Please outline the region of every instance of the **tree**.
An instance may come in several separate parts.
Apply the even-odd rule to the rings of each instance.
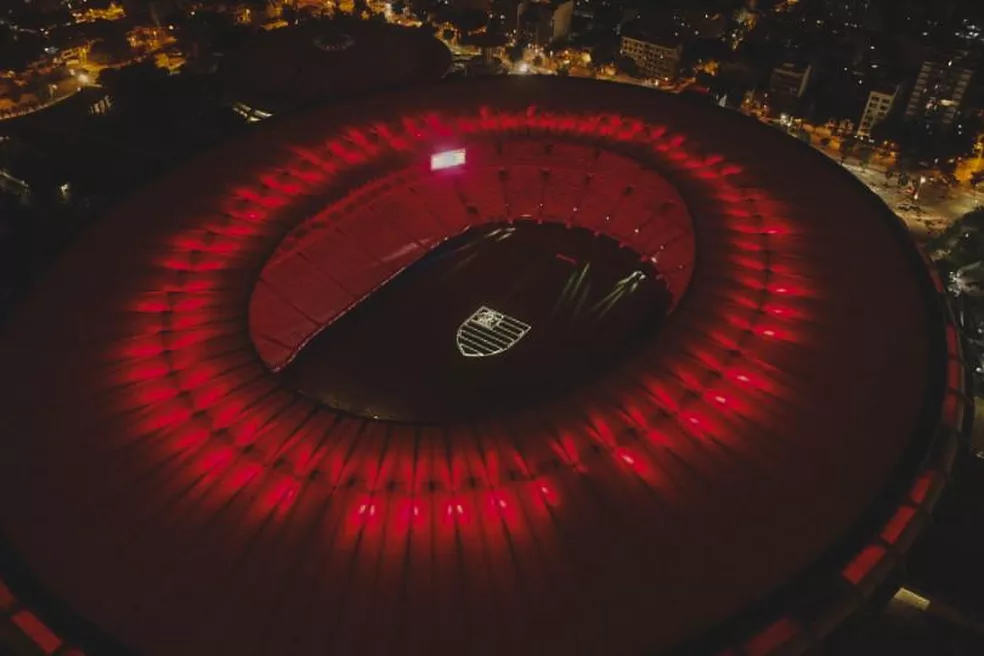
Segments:
[[[900,130],[900,127],[903,121],[900,115],[896,114],[890,114],[889,116],[873,125],[870,130],[870,137],[877,142],[894,141]]]
[[[226,52],[240,46],[252,33],[251,28],[235,23],[230,14],[200,9],[186,19],[186,25],[181,34],[183,40],[187,40],[192,46],[192,50],[204,51],[209,49],[220,52]]]
[[[709,90],[714,86],[716,76],[710,74],[702,70],[695,75],[695,83],[700,86]]]
[[[33,95],[39,103],[45,103],[52,98],[51,80],[46,77],[38,75],[33,75],[25,88],[26,92]]]
[[[953,159],[939,161],[938,168],[939,172],[943,174],[944,178],[948,183],[952,183],[955,179],[955,174],[957,167],[957,162]]]
[[[984,259],[984,208],[978,208],[969,212],[953,223],[941,234],[931,241],[928,245],[927,250],[933,253],[941,253],[945,259],[948,270],[955,270],[961,267]]]
[[[44,44],[38,36],[29,33],[17,34],[6,28],[0,28],[0,69],[7,70],[22,71],[42,56]]]
[[[984,132],[984,121],[978,113],[972,113],[960,120],[954,130],[954,134],[955,142],[954,147],[959,150],[958,156],[962,157],[967,156],[975,152],[978,144],[978,139]]]
[[[452,25],[462,34],[469,34],[477,31],[485,27],[488,21],[488,14],[483,11],[475,9],[460,9],[452,12],[449,19]]]
[[[630,57],[623,55],[618,55],[615,59],[615,65],[618,71],[631,77],[641,77],[641,73],[636,61]]]
[[[411,12],[413,15],[425,23],[428,16],[438,11],[441,6],[439,0],[409,0],[409,4]]]
[[[524,44],[517,42],[517,43],[509,47],[506,52],[507,56],[511,62],[516,63],[522,61],[526,49]]]
[[[265,19],[269,16],[270,4],[269,0],[240,0],[242,4],[246,6],[249,10],[250,23],[257,25],[263,23]]]
[[[748,90],[752,89],[755,83],[754,72],[746,67],[740,65],[722,64],[719,68],[718,74],[712,77],[707,87],[714,96],[719,98],[725,96],[731,99],[740,99],[744,97]]]
[[[970,183],[975,192],[975,205],[978,209],[982,209],[979,189],[982,184],[984,184],[984,171],[978,171],[971,174]]]
[[[841,162],[845,162],[854,150],[858,140],[853,136],[847,136],[841,140],[839,151],[841,156]]]
[[[116,69],[107,68],[99,73],[99,82],[113,98],[114,107],[134,117],[143,117],[148,119],[169,113],[166,103],[161,102],[161,91],[169,76],[167,70],[158,68],[150,59]]]
[[[978,127],[977,120],[971,117],[952,127],[939,126],[924,121],[908,120],[899,116],[890,117],[872,127],[871,135],[877,141],[892,141],[898,145],[900,153],[905,157],[920,163],[937,165],[959,157],[963,157],[973,152]]]
[[[598,45],[591,49],[590,54],[591,60],[593,64],[600,67],[605,66],[610,64],[614,64],[617,53],[617,42],[607,41]]]
[[[89,58],[92,62],[103,65],[110,65],[122,63],[130,60],[133,56],[133,51],[128,41],[125,37],[112,37],[97,41],[91,48],[89,54]]]
[[[868,143],[861,142],[858,150],[857,157],[862,168],[866,168],[870,162],[874,154],[874,150]]]

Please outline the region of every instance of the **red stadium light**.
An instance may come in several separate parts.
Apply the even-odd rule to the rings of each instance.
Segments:
[[[444,151],[431,155],[431,170],[439,170],[457,167],[465,163],[466,159],[466,153],[465,149],[455,149],[457,150]]]

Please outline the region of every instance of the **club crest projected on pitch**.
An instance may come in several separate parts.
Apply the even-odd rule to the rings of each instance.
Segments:
[[[460,325],[456,334],[456,340],[460,353],[466,357],[485,357],[501,354],[513,346],[530,330],[531,326],[525,323],[498,311],[482,306]]]

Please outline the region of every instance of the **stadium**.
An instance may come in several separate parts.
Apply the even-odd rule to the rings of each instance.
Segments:
[[[276,118],[142,189],[81,237],[4,329],[0,490],[4,631],[43,653],[240,654],[727,654],[808,653],[897,589],[908,550],[929,520],[972,416],[960,344],[937,280],[895,215],[846,172],[803,144],[753,120],[701,102],[640,88],[564,78],[505,77],[421,86]]]

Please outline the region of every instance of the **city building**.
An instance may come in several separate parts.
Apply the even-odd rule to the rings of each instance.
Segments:
[[[892,110],[899,89],[897,85],[870,90],[869,94],[857,128],[857,135],[865,138],[869,136],[872,128],[878,123],[885,119]]]
[[[82,5],[71,13],[77,22],[88,22],[100,20],[115,20],[125,17],[125,12],[122,4],[118,4],[113,0],[91,0],[84,5]]]
[[[907,119],[920,121],[930,125],[948,127],[955,122],[964,103],[974,72],[966,58],[955,56],[947,59],[928,60],[923,63],[914,84],[905,113]]]
[[[677,77],[683,52],[683,47],[675,34],[663,34],[656,36],[649,33],[632,22],[622,30],[620,49],[621,54],[635,61],[641,74],[646,77],[655,78],[666,81],[674,81]]]
[[[517,28],[518,36],[528,44],[542,46],[561,41],[570,36],[574,5],[574,0],[553,0],[539,1],[527,0],[520,3],[517,9]]]
[[[809,84],[812,71],[812,65],[801,65],[793,63],[786,63],[773,69],[770,79],[769,90],[774,102],[783,103],[794,102],[802,98]]]
[[[86,64],[89,52],[93,44],[94,39],[81,31],[71,31],[65,30],[58,33],[56,37],[51,40],[57,44],[52,60],[55,64],[62,64],[69,67],[82,66]]]

